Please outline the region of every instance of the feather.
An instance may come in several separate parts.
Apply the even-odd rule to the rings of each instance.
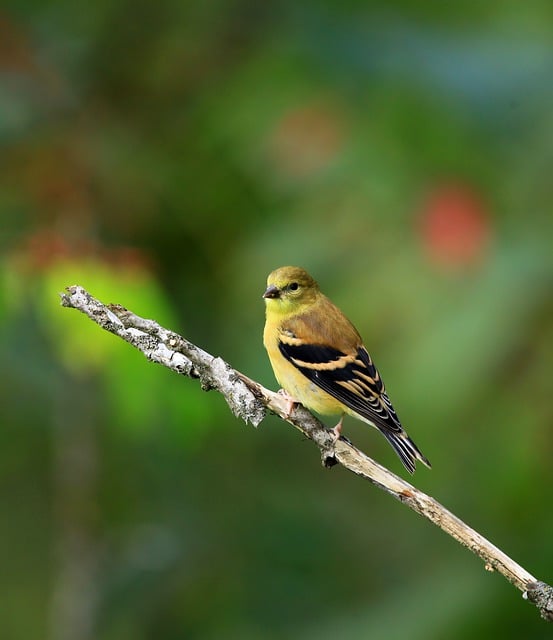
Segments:
[[[381,377],[364,347],[360,347],[355,356],[349,355],[330,347],[318,345],[294,345],[280,339],[279,348],[284,357],[312,382],[364,418],[382,430],[397,432],[402,430],[401,423],[386,394]]]
[[[430,467],[429,462],[404,430],[387,394],[381,377],[354,326],[332,302],[321,293],[316,282],[302,269],[295,267],[285,267],[275,271],[269,276],[265,293],[267,313],[264,335],[264,342],[277,379],[286,391],[309,408],[324,415],[349,414],[378,428],[395,450],[405,467],[412,473],[417,459]]]

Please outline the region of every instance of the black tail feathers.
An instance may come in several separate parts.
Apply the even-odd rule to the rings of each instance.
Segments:
[[[431,464],[405,432],[396,432],[388,430],[381,430],[383,434],[394,449],[401,460],[406,469],[412,474],[414,473],[416,460],[419,460],[429,468],[431,468]]]

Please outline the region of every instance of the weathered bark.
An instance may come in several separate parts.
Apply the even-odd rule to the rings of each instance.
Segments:
[[[295,406],[291,413],[287,413],[287,402],[283,396],[269,390],[235,370],[221,358],[215,357],[175,333],[164,328],[154,321],[142,318],[118,305],[106,305],[94,298],[80,286],[71,286],[61,297],[62,305],[80,310],[104,329],[120,337],[144,353],[148,359],[161,364],[179,373],[199,380],[204,390],[215,389],[223,395],[234,415],[257,427],[269,410],[300,430],[318,446],[324,465],[328,467],[338,464],[368,480],[435,524],[482,559],[488,571],[496,570],[523,592],[523,596],[536,605],[545,620],[553,621],[553,588],[537,579],[481,535],[454,515],[438,502],[374,461],[359,450],[342,435],[337,442],[323,424],[301,405]]]

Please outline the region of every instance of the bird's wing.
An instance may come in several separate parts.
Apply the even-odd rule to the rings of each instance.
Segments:
[[[329,346],[305,341],[298,333],[298,325],[292,327],[283,327],[279,334],[278,346],[282,355],[312,382],[349,408],[385,432],[403,433],[403,429],[387,395],[381,377],[366,349],[361,345],[349,353]]]

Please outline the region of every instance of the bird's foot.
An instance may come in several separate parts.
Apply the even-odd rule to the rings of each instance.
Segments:
[[[333,436],[335,443],[340,437],[342,428],[343,420],[343,415],[340,420],[330,431]]]
[[[284,419],[288,420],[296,404],[300,403],[284,389],[281,388],[278,392],[284,399],[286,403],[284,414]]]

